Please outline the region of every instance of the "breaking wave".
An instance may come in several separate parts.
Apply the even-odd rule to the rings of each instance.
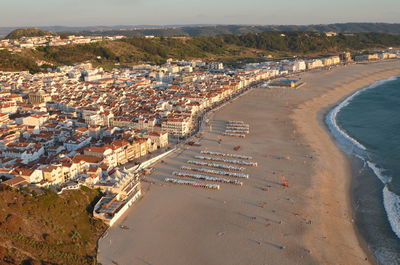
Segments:
[[[368,149],[361,143],[352,137],[343,129],[337,124],[337,117],[338,113],[352,101],[356,96],[369,89],[374,88],[390,81],[396,80],[398,77],[393,77],[385,80],[378,81],[354,93],[335,106],[326,116],[326,123],[331,133],[337,140],[339,144],[345,148],[345,151],[350,152],[365,162],[366,164],[382,182],[385,186],[383,190],[383,198],[384,206],[389,222],[394,233],[400,238],[400,196],[390,191],[388,186],[392,179],[384,174],[385,169],[379,167],[376,164],[369,160],[368,153]]]

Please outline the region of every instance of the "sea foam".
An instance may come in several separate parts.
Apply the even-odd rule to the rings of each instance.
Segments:
[[[390,191],[387,184],[391,182],[391,178],[383,174],[383,169],[377,167],[377,165],[369,161],[365,161],[369,167],[374,173],[385,185],[383,192],[383,200],[384,206],[389,222],[394,233],[400,238],[400,196]]]
[[[391,178],[387,176],[385,176],[383,172],[385,170],[381,168],[380,168],[375,164],[371,162],[366,160],[366,162],[368,166],[374,173],[382,182],[384,184],[386,184],[390,182],[391,180]]]
[[[385,186],[383,190],[383,196],[384,206],[389,222],[394,233],[400,238],[400,196],[390,191],[387,185],[391,182],[391,178],[387,176],[382,172],[386,171],[367,159],[368,155],[366,147],[354,138],[347,134],[348,133],[337,124],[337,114],[353,100],[359,94],[369,89],[374,88],[390,81],[396,80],[399,77],[393,77],[385,80],[378,81],[354,93],[335,106],[326,116],[326,123],[330,131],[340,144],[344,144],[347,150],[344,151],[352,151],[352,153],[365,162],[368,166],[381,181]]]
[[[337,114],[345,107],[349,104],[354,97],[358,95],[361,91],[358,91],[350,96],[340,103],[330,111],[326,117],[326,122],[331,132],[340,142],[340,139],[342,144],[344,140],[345,145],[346,144],[352,146],[354,146],[361,150],[366,150],[366,147],[346,133],[338,124],[337,121]]]
[[[392,81],[397,79],[397,77],[393,77],[388,79],[378,81],[362,89],[357,91],[342,101],[337,105],[327,114],[326,119],[326,123],[331,132],[341,143],[345,143],[346,145],[350,145],[351,147],[355,147],[362,151],[368,150],[365,146],[358,141],[347,134],[347,132],[340,127],[337,122],[337,114],[353,100],[356,96],[365,91],[369,89],[374,88],[387,82]]]
[[[387,185],[386,185],[383,190],[383,195],[384,205],[390,224],[392,229],[399,239],[400,237],[400,196],[390,191]]]

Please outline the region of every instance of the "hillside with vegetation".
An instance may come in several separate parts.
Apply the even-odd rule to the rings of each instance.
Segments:
[[[125,27],[116,29],[104,28],[94,28],[78,30],[76,29],[69,31],[75,34],[90,35],[112,35],[139,36],[153,35],[156,36],[215,36],[223,34],[236,34],[259,33],[270,31],[311,31],[323,33],[326,32],[349,33],[363,33],[370,32],[394,34],[400,34],[400,24],[392,23],[337,23],[335,24],[311,25],[237,25],[226,25],[204,26],[189,26],[159,27],[135,28],[131,28]],[[68,32],[68,28],[63,28],[62,32]]]
[[[348,36],[340,34],[334,37],[328,37],[324,34],[313,32],[265,32],[258,34],[251,34],[235,35],[231,34],[212,37],[154,38],[133,37],[120,40],[73,46],[49,47],[40,48],[38,51],[44,60],[55,63],[68,64],[90,60],[97,61],[101,63],[111,62],[123,64],[142,62],[163,62],[169,58],[184,59],[207,59],[228,60],[240,58],[258,57],[270,54],[279,56],[290,55],[305,56],[319,54],[335,53],[345,50],[355,51],[376,48],[385,48],[391,46],[400,46],[400,36],[378,33],[362,33]]]
[[[334,24],[298,25],[182,25],[160,26],[149,25],[147,26],[101,26],[79,27],[52,26],[40,27],[40,29],[48,32],[67,33],[78,35],[124,35],[129,37],[150,35],[159,36],[214,36],[224,34],[236,34],[259,33],[269,31],[313,31],[322,33],[331,31],[339,33],[355,33],[372,32],[394,34],[400,34],[400,23],[336,23]],[[0,27],[0,37],[5,36],[15,29],[14,27]]]
[[[14,30],[8,34],[5,38],[8,39],[18,39],[22,37],[35,37],[46,36],[55,35],[55,34],[50,32],[35,28],[25,28],[21,29],[18,29]]]
[[[183,59],[217,60],[227,62],[231,62],[246,59],[261,59],[270,54],[275,58],[284,58],[290,56],[314,56],[338,53],[345,50],[354,52],[358,52],[366,50],[400,46],[400,35],[393,35],[380,33],[339,34],[335,36],[329,37],[324,34],[316,32],[299,32],[295,31],[281,32],[272,31],[271,32],[240,34],[242,35],[226,34],[210,37],[199,36],[195,37],[158,37],[152,38],[132,37],[114,41],[106,41],[88,44],[59,46],[55,47],[40,47],[32,51],[26,51],[20,54],[12,54],[5,52],[0,53],[0,58],[7,58],[4,62],[0,63],[0,69],[13,70],[23,70],[38,71],[31,62],[37,60],[44,61],[54,65],[69,65],[89,61],[99,66],[109,67],[115,65],[130,65],[141,62],[158,63],[165,62],[168,58]]]
[[[99,192],[85,188],[75,191],[68,191],[59,196],[49,190],[41,195],[31,195],[25,192],[11,190],[10,188],[0,185],[0,264],[68,264],[75,265],[96,264],[96,255],[97,241],[100,235],[105,231],[106,227],[102,222],[93,218],[91,214],[92,208],[99,196]]]
[[[12,53],[7,50],[0,50],[0,70],[3,71],[29,71],[32,73],[36,73],[42,70],[40,68],[37,64],[35,60],[32,56],[27,55],[27,53],[19,53],[21,54],[16,53]]]
[[[267,32],[256,34],[232,35],[224,35],[221,37],[225,43],[233,44],[247,47],[248,48],[255,48],[267,51],[274,51],[291,53],[297,55],[306,55],[312,53],[324,53],[339,52],[344,50],[355,51],[378,48],[386,48],[392,46],[400,46],[400,35],[393,35],[382,33],[363,33],[346,35],[342,34],[329,37],[324,34],[316,32],[299,32],[291,31],[289,32]]]

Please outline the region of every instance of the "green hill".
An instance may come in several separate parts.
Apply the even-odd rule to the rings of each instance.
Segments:
[[[96,256],[97,240],[107,227],[101,221],[94,219],[91,215],[91,206],[96,200],[99,192],[85,188],[75,191],[68,191],[59,196],[49,191],[42,195],[32,196],[26,193],[12,190],[7,187],[0,185],[0,264],[69,264],[74,265],[95,264]]]
[[[243,58],[255,58],[270,54],[281,56],[291,55],[304,56],[335,53],[345,50],[356,51],[368,49],[392,47],[400,46],[400,36],[381,33],[362,33],[351,35],[340,35],[333,37],[328,37],[324,34],[316,32],[275,32],[253,33],[238,35],[229,34],[210,37],[184,37],[180,38],[168,37],[158,37],[149,39],[141,37],[133,37],[115,41],[110,41],[81,45],[38,48],[38,52],[44,60],[58,64],[71,64],[76,62],[91,61],[100,63],[115,63],[126,64],[142,62],[163,62],[169,58],[184,59],[227,60],[231,60]]]
[[[0,70],[3,71],[30,71],[31,73],[35,73],[41,71],[40,67],[36,64],[35,59],[27,53],[18,53],[14,54],[10,52],[7,50],[0,50]]]
[[[48,31],[41,30],[36,28],[24,28],[22,29],[18,29],[14,30],[8,34],[5,38],[8,39],[18,39],[22,37],[32,37],[45,36],[54,35],[54,34]]]
[[[208,37],[198,37],[185,39],[163,38],[146,39],[141,37],[134,37],[122,40],[114,41],[107,41],[90,44],[74,45],[54,47],[42,47],[37,49],[37,55],[43,60],[57,64],[70,64],[88,61],[101,65],[118,63],[128,65],[143,62],[158,63],[165,62],[168,58],[185,59],[220,59],[225,60],[230,58],[257,57],[259,52],[263,54],[266,51],[260,51],[227,43],[220,39]]]
[[[381,49],[389,47],[400,47],[400,35],[393,35],[382,33],[338,34],[337,36],[329,37],[322,33],[317,32],[287,31],[282,32],[272,31],[260,33],[250,33],[238,35],[232,34],[227,34],[209,37],[204,36],[190,37],[158,37],[152,38],[134,37],[113,41],[106,41],[88,44],[59,46],[55,47],[40,47],[35,50],[26,50],[21,53],[13,54],[4,51],[0,53],[0,70],[28,70],[35,72],[42,70],[33,63],[38,59],[56,65],[70,65],[88,61],[106,67],[117,64],[124,65],[130,65],[142,62],[159,63],[165,62],[168,58],[183,59],[219,60],[224,62],[243,61],[243,59],[260,60],[266,55],[272,55],[276,58],[295,56],[305,57],[338,53],[345,50],[356,52],[372,49]]]

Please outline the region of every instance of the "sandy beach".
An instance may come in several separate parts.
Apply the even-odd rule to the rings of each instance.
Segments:
[[[202,134],[201,147],[186,146],[184,150],[175,153],[156,166],[152,174],[145,178],[155,184],[144,183],[144,196],[119,223],[130,229],[122,229],[117,225],[110,229],[99,242],[98,261],[102,264],[150,264],[154,265],[165,264],[183,265],[192,264],[255,264],[260,265],[309,264],[374,264],[373,260],[363,248],[363,244],[356,232],[352,218],[350,195],[351,173],[349,162],[335,144],[324,123],[324,115],[335,104],[353,92],[375,81],[385,79],[400,74],[400,60],[337,67],[330,71],[324,70],[298,74],[306,84],[298,90],[255,88],[222,108],[210,116],[210,125],[205,127]],[[222,184],[219,191],[164,183],[164,178],[169,177],[189,160],[200,154],[201,149],[252,156],[258,167],[245,167],[251,178],[242,180],[243,186]],[[226,120],[240,120],[250,125],[250,133],[245,139],[222,136]],[[281,186],[281,175],[289,182],[289,188]],[[238,145],[242,147],[237,152],[232,149]]]

